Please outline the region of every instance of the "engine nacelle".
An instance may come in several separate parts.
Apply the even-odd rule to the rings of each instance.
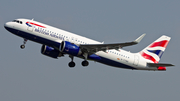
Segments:
[[[50,57],[55,58],[62,56],[62,55],[59,50],[57,50],[51,47],[44,45],[42,45],[41,52],[42,54]]]
[[[64,53],[71,54],[69,55],[77,56],[82,54],[82,52],[80,48],[80,47],[75,44],[71,43],[67,41],[62,41],[60,48],[60,51]]]

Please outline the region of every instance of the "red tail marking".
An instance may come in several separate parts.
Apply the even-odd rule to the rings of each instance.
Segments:
[[[154,63],[158,63],[159,62],[155,60],[154,57],[151,56],[143,52],[141,53],[142,57],[144,57],[146,59],[153,61]]]
[[[149,46],[150,48],[154,47],[159,46],[166,48],[169,41],[167,40],[163,40],[165,41],[155,42]]]

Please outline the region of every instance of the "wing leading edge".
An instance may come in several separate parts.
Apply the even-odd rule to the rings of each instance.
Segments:
[[[128,46],[134,45],[139,43],[143,38],[146,34],[143,34],[135,40],[131,42],[120,43],[108,44],[94,44],[80,45],[80,47],[84,50],[88,51],[88,53],[94,53],[98,51],[104,51],[110,49],[117,49]]]

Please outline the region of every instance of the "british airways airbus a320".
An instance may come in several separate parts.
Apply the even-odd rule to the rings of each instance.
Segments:
[[[134,45],[140,42],[145,35],[146,34],[143,34],[135,40],[131,42],[121,43],[105,44],[91,39],[74,34],[54,27],[33,20],[25,19],[18,19],[11,21],[4,24],[5,29],[14,34],[24,39],[24,44],[20,46],[23,50],[25,47],[25,43],[26,45],[27,40],[29,40],[42,44],[41,53],[52,58],[57,58],[65,55],[66,53],[71,58],[71,62],[68,63],[69,67],[73,67],[76,65],[73,61],[74,57],[78,57],[84,59],[82,62],[82,66],[88,66],[89,64],[88,60],[90,60],[105,64],[111,66],[119,68],[129,69],[136,70],[145,70],[162,71],[166,70],[167,65],[168,66],[173,66],[172,64],[160,63],[159,62],[160,59],[165,50],[165,49],[169,42],[171,38],[167,36],[163,35],[155,41],[141,51],[137,53],[132,53],[121,49],[122,47]]]

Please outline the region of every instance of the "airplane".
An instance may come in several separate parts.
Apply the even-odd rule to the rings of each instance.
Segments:
[[[65,55],[69,55],[70,59],[72,60],[68,63],[69,67],[75,67],[74,57],[76,57],[84,59],[84,61],[82,61],[82,66],[88,66],[89,64],[88,60],[89,60],[101,63],[106,65],[115,67],[119,68],[137,70],[161,71],[166,71],[166,67],[170,66],[174,66],[175,65],[164,63],[159,63],[160,60],[171,38],[171,37],[164,35],[163,35],[148,46],[141,51],[137,53],[133,53],[123,50],[122,48],[127,46],[131,46],[137,44],[142,40],[145,35],[146,34],[143,34],[135,40],[130,42],[120,43],[104,44],[104,42],[100,42],[69,32],[53,27],[49,25],[45,24],[29,19],[19,18],[21,19],[16,19],[5,23],[4,26],[6,30],[24,39],[23,44],[19,47],[24,50],[27,40],[35,41],[34,42],[42,44],[41,51],[42,54],[56,59]]]

